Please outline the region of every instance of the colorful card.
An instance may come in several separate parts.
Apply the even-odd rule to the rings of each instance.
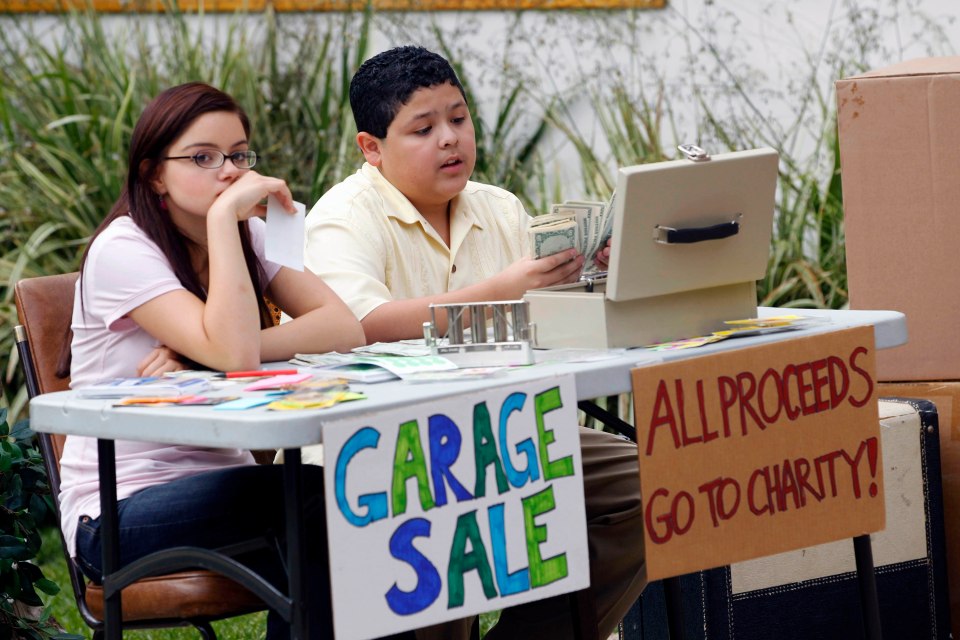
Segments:
[[[314,375],[310,373],[296,373],[298,374],[273,376],[259,380],[244,387],[243,391],[256,391],[274,389],[279,389],[291,385],[295,385],[310,380]]]
[[[275,400],[275,397],[244,397],[220,404],[214,407],[213,410],[245,410],[265,405]]]

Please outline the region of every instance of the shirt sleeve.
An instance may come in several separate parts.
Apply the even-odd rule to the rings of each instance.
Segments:
[[[88,307],[93,317],[102,318],[107,329],[112,330],[133,310],[151,300],[171,291],[184,288],[175,275],[169,262],[156,245],[142,233],[132,220],[121,218],[109,226],[97,239],[92,246],[84,267],[83,277],[84,283],[81,304]]]
[[[335,213],[325,209],[321,200],[308,215],[306,223],[306,246],[304,260],[306,266],[317,275],[340,296],[360,320],[382,304],[394,300],[385,283],[387,279],[385,251],[385,244],[379,241],[379,230],[361,215]]]

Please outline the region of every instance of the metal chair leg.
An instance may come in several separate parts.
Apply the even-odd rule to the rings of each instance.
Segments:
[[[209,622],[192,622],[193,626],[198,630],[203,640],[216,640],[217,636],[213,628]]]

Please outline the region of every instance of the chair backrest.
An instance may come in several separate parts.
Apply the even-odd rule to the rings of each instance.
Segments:
[[[29,363],[21,356],[27,376],[28,393],[31,398],[39,394],[69,389],[69,376],[58,377],[57,373],[59,362],[69,339],[75,286],[79,274],[74,272],[66,274],[23,279],[15,285],[15,301],[19,321],[25,334],[26,346],[29,353]],[[50,446],[58,471],[65,435],[44,436],[40,444]],[[59,476],[54,491],[59,493]]]
[[[20,324],[24,326],[37,374],[38,392],[44,393],[69,389],[69,378],[58,378],[56,372],[61,354],[69,333],[73,308],[74,290],[78,272],[68,274],[38,277],[20,280],[15,287],[15,301]]]
[[[69,389],[69,376],[59,377],[57,373],[66,342],[69,338],[75,288],[78,272],[68,274],[22,279],[15,286],[15,301],[20,325],[15,328],[18,352],[26,378],[26,384],[30,399],[40,394]],[[60,460],[65,440],[63,435],[37,433],[38,439],[59,522]],[[85,600],[85,581],[74,562],[67,562],[75,597],[82,616],[89,625],[96,625],[98,621],[88,611]],[[69,558],[66,544],[61,533],[61,541],[65,557]]]

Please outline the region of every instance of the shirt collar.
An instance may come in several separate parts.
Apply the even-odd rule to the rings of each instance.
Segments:
[[[425,223],[425,220],[404,194],[382,175],[378,168],[365,162],[361,168],[361,173],[371,181],[383,198],[386,215],[407,224]],[[468,227],[475,226],[481,229],[485,226],[480,218],[475,214],[462,194],[458,194],[451,202],[451,228],[462,224]],[[468,181],[464,191],[471,189],[472,183]]]

